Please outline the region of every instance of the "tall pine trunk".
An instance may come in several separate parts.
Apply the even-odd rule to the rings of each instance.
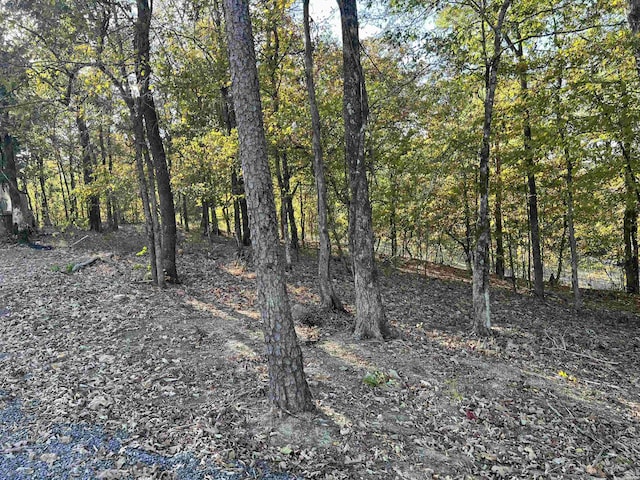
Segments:
[[[258,77],[249,11],[248,0],[225,0],[226,23],[233,94],[235,103],[240,149],[240,155],[246,186],[246,193],[253,233],[252,243],[254,247],[258,297],[264,329],[269,376],[269,399],[276,408],[286,412],[311,411],[314,407],[304,374],[302,356],[292,319],[285,281],[283,260],[279,249],[276,214],[271,173],[267,156],[267,146],[264,129]]]
[[[343,113],[345,128],[345,155],[349,173],[350,206],[349,231],[355,282],[356,304],[356,319],[354,335],[358,338],[371,338],[382,339],[389,333],[379,288],[374,255],[374,243],[372,223],[372,216],[367,175],[368,166],[365,157],[365,133],[367,124],[368,110],[364,75],[361,63],[356,0],[338,0],[341,16],[343,43],[343,70],[344,84]]]
[[[327,185],[325,176],[323,154],[321,139],[321,126],[319,112],[317,104],[313,68],[313,50],[310,33],[309,8],[309,0],[303,0],[303,17],[305,41],[305,73],[312,125],[313,166],[317,195],[319,249],[318,260],[318,276],[321,306],[337,310],[342,310],[343,306],[333,287],[331,280],[331,246],[329,234],[328,215]]]

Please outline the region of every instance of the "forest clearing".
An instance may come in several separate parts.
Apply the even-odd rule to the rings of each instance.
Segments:
[[[297,318],[296,325],[316,412],[272,417],[266,393],[268,388],[262,331],[255,301],[255,276],[250,262],[237,260],[234,240],[187,238],[179,247],[182,284],[160,289],[149,284],[146,256],[136,255],[144,244],[143,230],[126,225],[119,233],[97,234],[75,231],[39,239],[54,250],[37,250],[5,242],[0,249],[0,477],[9,479],[62,478],[138,479],[273,478],[369,479],[482,478],[640,478],[640,338],[637,296],[614,292],[584,291],[586,307],[577,315],[571,307],[570,292],[555,289],[543,302],[525,290],[514,294],[506,282],[494,288],[491,307],[495,320],[495,335],[484,340],[469,334],[471,286],[467,272],[429,263],[424,275],[382,262],[380,279],[386,308],[396,337],[385,342],[353,340],[353,315],[329,313]],[[304,251],[296,268],[286,274],[291,301],[312,311],[318,304],[314,252]],[[336,287],[352,312],[354,296],[352,279],[335,259]],[[70,274],[74,264],[96,258],[100,260]]]

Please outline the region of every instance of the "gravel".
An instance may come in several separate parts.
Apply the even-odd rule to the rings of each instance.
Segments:
[[[20,400],[9,398],[7,392],[0,390],[0,478],[7,480],[65,480],[69,479],[98,480],[146,478],[161,478],[181,480],[239,480],[249,478],[258,478],[268,480],[293,480],[301,478],[289,474],[272,472],[266,464],[260,465],[259,471],[239,464],[236,472],[224,471],[218,466],[199,459],[193,453],[182,453],[170,456],[148,451],[143,448],[126,446],[130,442],[125,431],[108,435],[100,425],[78,424],[51,424],[44,434],[36,432],[37,420],[24,413]]]

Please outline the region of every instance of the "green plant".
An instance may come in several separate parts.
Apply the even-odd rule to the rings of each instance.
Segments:
[[[377,370],[367,373],[363,378],[363,382],[368,385],[372,387],[376,387],[389,384],[389,382],[392,382],[391,378],[383,372]]]
[[[140,257],[145,255],[149,252],[148,251],[146,244],[140,251],[136,253],[136,256]]]

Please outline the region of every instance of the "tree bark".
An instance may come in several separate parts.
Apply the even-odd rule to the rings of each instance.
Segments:
[[[535,162],[533,156],[531,123],[529,109],[527,105],[528,95],[528,82],[527,75],[522,57],[520,56],[520,64],[519,72],[521,93],[523,97],[523,101],[525,105],[523,115],[523,127],[524,149],[529,195],[528,196],[528,206],[530,231],[534,273],[534,292],[537,297],[544,298],[544,277],[542,257],[540,243],[539,218],[537,195],[537,188],[534,171],[535,167]]]
[[[496,166],[496,182],[495,205],[495,240],[496,244],[495,261],[495,270],[496,276],[500,279],[504,279],[505,269],[504,234],[503,233],[502,202],[503,184],[501,176],[501,158],[498,153],[495,160]]]
[[[478,190],[479,199],[473,274],[473,321],[472,328],[475,333],[482,336],[489,335],[491,327],[489,277],[489,255],[490,235],[489,208],[489,169],[491,128],[495,95],[497,84],[497,76],[502,50],[502,29],[507,10],[510,6],[511,0],[504,0],[501,6],[498,19],[496,25],[492,28],[494,37],[493,52],[490,58],[485,52],[486,63],[484,75],[485,87],[483,130],[482,145],[480,151],[480,156]],[[486,39],[484,11],[481,11],[482,23],[483,43],[486,49]]]
[[[2,146],[1,150],[2,156],[2,161],[0,161],[0,177],[8,183],[10,197],[12,210],[12,222],[14,229],[19,231],[28,230],[35,227],[35,219],[30,209],[23,193],[20,191],[18,183],[18,172],[16,164],[15,151],[15,140],[8,132],[2,132]]]
[[[42,219],[44,227],[52,225],[50,214],[48,198],[46,190],[46,180],[44,170],[44,161],[42,156],[37,155],[38,174],[38,178],[42,194],[41,204],[42,212]]]
[[[83,114],[80,107],[79,107],[76,113],[76,123],[80,137],[80,140],[83,152],[82,162],[83,172],[83,178],[85,187],[90,188],[94,180],[94,174],[95,158],[91,144],[89,131]],[[87,196],[89,227],[91,231],[101,232],[101,221],[100,202],[99,195],[92,193]]]
[[[311,411],[314,407],[303,369],[302,354],[298,344],[290,309],[284,275],[284,266],[278,243],[277,223],[273,188],[267,155],[267,146],[264,129],[257,68],[247,0],[225,0],[225,11],[233,94],[235,102],[240,149],[240,155],[246,186],[246,193],[252,227],[256,267],[258,297],[264,329],[269,375],[269,399],[275,407],[286,412]]]
[[[338,0],[341,16],[343,43],[343,72],[344,82],[343,113],[345,128],[345,155],[349,172],[350,208],[350,241],[355,281],[356,305],[356,318],[354,335],[358,338],[372,338],[381,339],[389,334],[378,283],[374,254],[374,243],[372,223],[372,216],[367,175],[368,166],[365,157],[365,134],[367,123],[368,109],[364,75],[361,64],[356,0]]]
[[[321,139],[321,127],[319,111],[317,104],[313,68],[313,49],[310,32],[309,7],[309,0],[303,0],[303,17],[305,41],[305,75],[311,116],[312,130],[313,166],[317,197],[318,225],[319,248],[318,259],[318,276],[321,306],[335,310],[343,310],[342,302],[335,292],[331,280],[331,244],[329,234],[327,188]]]
[[[625,150],[624,182],[625,186],[625,206],[623,224],[623,232],[625,249],[624,264],[626,283],[626,291],[629,293],[640,293],[640,278],[638,244],[637,236],[638,228],[638,206],[637,187],[631,167],[630,160],[629,145]]]
[[[160,133],[157,111],[150,85],[151,66],[150,61],[150,44],[149,39],[151,18],[152,14],[148,0],[137,0],[137,15],[135,40],[136,56],[136,73],[140,95],[141,112],[144,119],[147,138],[153,160],[153,164],[159,199],[162,235],[162,258],[165,278],[171,283],[179,283],[176,262],[176,219],[174,201],[170,183],[170,178],[164,146]]]

